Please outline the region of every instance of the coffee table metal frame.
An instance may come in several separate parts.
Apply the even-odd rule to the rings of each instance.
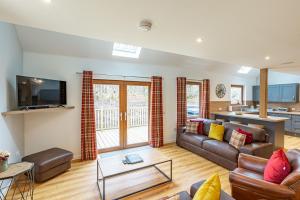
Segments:
[[[103,174],[100,166],[99,159],[97,159],[97,183],[101,199],[104,200],[106,200],[106,196],[105,187],[106,187],[105,183],[106,179],[112,178],[118,176],[130,173],[153,167],[165,177],[167,178],[167,180],[150,186],[125,195],[115,198],[116,199],[120,199],[146,190],[163,184],[167,183],[172,181],[172,165],[173,167],[172,159],[167,160],[143,166],[133,169],[127,171],[121,172],[107,176],[103,176]],[[170,176],[166,175],[162,170],[157,167],[157,165],[159,165],[170,162]],[[101,174],[102,178],[99,178],[99,173]],[[100,182],[102,181],[103,183],[101,188]],[[102,187],[102,191],[101,190]]]

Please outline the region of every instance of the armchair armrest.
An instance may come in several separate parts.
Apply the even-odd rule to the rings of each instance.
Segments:
[[[264,170],[268,160],[263,158],[250,155],[242,153],[239,154],[238,163],[238,167],[241,168],[256,172],[256,173],[263,174],[264,172]]]
[[[236,173],[234,171],[230,172],[229,178],[232,188],[233,193],[233,197],[235,196],[234,192],[237,191],[237,188],[244,191],[246,190],[249,191],[262,199],[286,199],[284,200],[294,199],[295,195],[295,191],[290,189],[286,186],[278,184],[271,183],[260,179],[257,179],[245,176],[241,174]]]

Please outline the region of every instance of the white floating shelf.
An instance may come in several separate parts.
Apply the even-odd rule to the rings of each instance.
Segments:
[[[13,115],[23,114],[34,113],[47,112],[51,112],[67,110],[73,109],[76,107],[74,106],[66,106],[64,107],[47,108],[37,109],[21,110],[17,110],[4,112],[0,113],[4,116]]]

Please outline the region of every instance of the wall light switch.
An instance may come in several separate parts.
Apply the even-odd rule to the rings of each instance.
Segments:
[[[217,109],[220,111],[222,111],[222,108],[220,107]]]

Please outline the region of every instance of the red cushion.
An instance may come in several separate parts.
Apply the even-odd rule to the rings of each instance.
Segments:
[[[190,122],[199,122],[197,129],[197,133],[200,134],[204,134],[204,125],[203,120],[197,119],[191,119]]]
[[[242,134],[246,135],[245,145],[246,144],[251,144],[253,141],[253,137],[252,133],[250,133],[241,129],[242,128],[238,128],[237,131]]]
[[[287,157],[282,149],[273,152],[273,153],[271,157],[268,161],[264,171],[264,180],[270,182],[280,184],[289,174],[291,170],[291,167]]]

